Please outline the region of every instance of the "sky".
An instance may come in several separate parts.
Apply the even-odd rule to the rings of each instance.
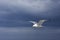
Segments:
[[[59,36],[60,38],[60,0],[0,0],[0,36],[1,34],[0,39],[3,40],[9,40],[7,39],[12,40],[60,40]],[[32,28],[32,26],[33,24],[28,21],[34,21],[38,22],[39,20],[43,20],[41,19],[49,20],[47,22],[42,25],[44,26],[46,26],[40,29],[36,28]]]

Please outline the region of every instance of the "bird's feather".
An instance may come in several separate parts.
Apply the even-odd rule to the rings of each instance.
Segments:
[[[28,21],[34,24],[36,24],[38,22],[32,21]]]
[[[47,20],[41,20],[37,23],[40,25],[41,25]]]

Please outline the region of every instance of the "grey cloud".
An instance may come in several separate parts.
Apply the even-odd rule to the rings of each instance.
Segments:
[[[0,39],[3,40],[9,40],[7,39],[11,40],[9,39],[14,40],[12,39],[17,40],[28,40],[26,39],[30,40],[34,40],[32,39],[37,40],[35,39],[41,40],[39,39],[44,40],[51,40],[49,39],[54,40],[52,39],[56,40],[60,40],[59,36],[60,38],[60,29],[56,28],[57,29],[52,28],[48,28],[44,29],[45,28],[40,29],[36,29],[34,30],[33,28],[29,27],[24,27],[20,28],[22,27],[18,28],[1,28],[0,26]]]
[[[0,0],[3,6],[3,4],[4,4],[8,6],[8,7],[13,6],[14,6],[20,9],[21,8],[22,8],[30,12],[41,12],[42,11],[43,12],[51,9],[55,7],[56,7],[56,5],[60,4],[59,2],[60,2],[60,1],[55,2],[56,1],[48,0],[1,0],[3,1]]]
[[[20,11],[24,11],[29,13],[32,14],[40,14],[40,16],[43,15],[49,15],[50,16],[54,14],[58,14],[56,13],[50,13],[55,11],[54,10],[57,10],[58,9],[60,5],[60,1],[58,0],[0,0],[0,3],[1,7],[3,7],[3,8],[0,8],[4,10],[9,12],[10,13],[16,13]],[[4,5],[5,6],[3,6],[3,5]],[[10,11],[8,11],[8,10],[9,10]],[[0,10],[0,12],[1,12],[1,11]],[[52,11],[52,10],[53,10],[53,11]]]
[[[0,23],[5,25],[6,23],[9,24],[10,23],[10,24],[13,23],[15,25],[15,24],[19,24],[19,25],[22,24],[23,22],[20,22],[20,24],[17,22],[19,20],[21,21],[21,20],[25,22],[25,21],[30,21],[30,20],[37,20],[37,21],[41,19],[47,18],[46,19],[52,18],[53,21],[53,18],[54,18],[54,21],[56,19],[56,21],[59,19],[58,17],[60,16],[59,12],[60,13],[60,11],[59,11],[60,9],[59,9],[60,8],[60,3],[59,3],[60,1],[58,0],[58,1],[55,0],[55,1],[54,0],[0,0],[0,4],[1,6],[0,6],[0,21],[2,21],[2,23]],[[47,8],[49,10],[44,12],[44,10]],[[42,12],[39,11],[42,10]],[[30,14],[32,14],[32,16]],[[36,12],[36,15],[35,15]],[[58,18],[58,19],[55,18]],[[29,15],[27,16],[27,15]],[[16,20],[16,21],[15,20]],[[17,23],[16,22],[17,22]],[[28,24],[28,23],[27,24]]]

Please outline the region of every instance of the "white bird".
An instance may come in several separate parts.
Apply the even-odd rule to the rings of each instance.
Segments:
[[[43,27],[42,24],[48,20],[41,20],[38,22],[32,21],[28,21],[34,24],[33,25],[32,27],[39,27],[37,28]]]

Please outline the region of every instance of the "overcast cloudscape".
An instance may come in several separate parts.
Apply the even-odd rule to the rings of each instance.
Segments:
[[[0,40],[60,40],[60,37],[59,39],[60,35],[60,0],[0,0]],[[46,27],[40,29],[38,28],[32,28],[32,26],[33,24],[28,21],[34,21],[38,22],[40,20],[43,19],[49,20],[47,22],[42,25]]]

